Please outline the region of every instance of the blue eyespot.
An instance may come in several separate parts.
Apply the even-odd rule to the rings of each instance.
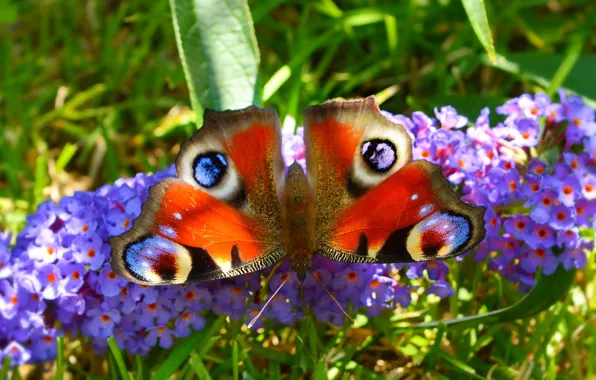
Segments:
[[[206,188],[210,188],[215,186],[220,182],[224,175],[228,166],[226,158],[223,154],[216,152],[207,152],[197,156],[194,162],[194,178],[200,185]]]
[[[390,140],[374,139],[363,142],[361,149],[361,155],[366,163],[373,171],[382,173],[390,170],[397,160],[397,154],[395,145]]]

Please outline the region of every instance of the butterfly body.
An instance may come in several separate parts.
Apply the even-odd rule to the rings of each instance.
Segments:
[[[374,97],[351,101],[333,101],[307,108],[305,115],[306,172],[296,162],[285,170],[281,155],[281,130],[276,113],[272,110],[253,107],[235,111],[206,112],[203,127],[190,139],[183,144],[176,162],[177,177],[167,179],[151,188],[149,196],[131,230],[112,239],[112,264],[115,271],[131,281],[148,285],[185,283],[230,277],[267,268],[287,257],[291,260],[291,267],[302,282],[311,268],[313,255],[317,254],[332,260],[354,263],[405,263],[449,258],[466,252],[484,240],[484,208],[471,206],[461,201],[441,173],[440,167],[425,161],[411,161],[412,142],[404,126],[381,115]]]

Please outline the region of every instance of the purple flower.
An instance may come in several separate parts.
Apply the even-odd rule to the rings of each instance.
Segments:
[[[105,260],[103,245],[105,244],[100,235],[93,233],[88,234],[82,235],[75,238],[73,242],[74,254],[74,258],[80,263],[89,265],[90,269],[95,271],[101,267]]]
[[[441,298],[449,297],[454,295],[454,291],[448,283],[444,281],[439,281],[432,283],[432,284],[430,288],[427,292],[429,294],[434,294]]]
[[[110,265],[106,264],[101,271],[97,283],[97,289],[96,287],[98,293],[108,297],[112,297],[117,295],[121,293],[121,289],[127,284],[127,281],[117,275],[112,270]]]
[[[53,300],[60,296],[62,292],[60,285],[62,278],[59,268],[55,265],[46,265],[37,269],[37,274],[40,281],[42,285],[42,294],[43,298],[49,300]]]
[[[454,128],[458,129],[464,127],[468,122],[468,118],[457,114],[457,112],[454,107],[449,106],[441,107],[440,111],[435,108],[434,112],[441,125],[442,128],[449,130]]]
[[[104,311],[100,309],[92,309],[87,311],[87,317],[90,318],[86,320],[82,327],[83,332],[85,332],[94,337],[107,338],[113,335],[113,330],[116,324],[120,321],[121,317],[120,313],[115,310]]]
[[[187,336],[191,334],[191,328],[196,331],[202,330],[204,328],[206,321],[204,317],[200,315],[195,312],[189,311],[183,311],[176,320],[174,326],[174,334],[178,337],[183,337]]]
[[[583,250],[583,247],[579,246],[579,247],[571,249],[566,249],[559,257],[559,259],[565,269],[568,270],[574,268],[580,269],[584,268],[587,262],[586,255]]]
[[[524,147],[530,147],[538,145],[539,127],[537,121],[534,119],[522,119],[516,121],[515,137],[513,141],[516,145]]]
[[[146,343],[150,346],[155,346],[158,339],[159,341],[159,346],[165,349],[170,348],[173,344],[173,336],[172,331],[165,326],[157,326],[149,331],[146,337]]]
[[[20,344],[18,342],[12,341],[6,346],[2,352],[2,357],[11,356],[11,365],[20,365],[28,362],[31,357],[31,353],[27,350]]]
[[[525,255],[523,255],[520,261],[520,264],[523,269],[531,273],[536,272],[539,266],[542,266],[544,274],[549,275],[553,273],[556,269],[558,265],[558,261],[556,257],[549,251],[545,249],[541,248],[532,249]]]

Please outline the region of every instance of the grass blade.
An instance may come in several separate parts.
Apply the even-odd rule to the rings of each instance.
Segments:
[[[54,380],[62,380],[64,377],[64,336],[58,336],[56,343],[57,347],[56,360],[56,372],[54,376]],[[2,377],[0,375],[0,380]]]
[[[177,341],[175,348],[161,365],[152,378],[156,380],[164,379],[170,379],[175,372],[183,362],[189,358],[189,356],[195,347],[201,342],[201,346],[205,346],[215,334],[218,334],[221,327],[225,321],[225,316],[221,316],[207,325],[211,327],[207,330],[195,332],[190,336],[183,340]],[[199,351],[200,347],[196,350]]]
[[[129,380],[129,375],[122,353],[113,337],[110,337],[107,341],[108,345],[113,356],[116,362],[120,375],[122,379]]]
[[[494,44],[489,25],[485,7],[483,0],[462,0],[462,3],[465,9],[472,27],[479,40],[487,52],[489,60],[494,64],[496,61],[496,54]]]

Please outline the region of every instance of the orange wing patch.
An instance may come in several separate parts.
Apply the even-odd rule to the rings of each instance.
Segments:
[[[182,245],[201,248],[209,252],[209,254],[222,270],[229,270],[231,266],[230,253],[235,245],[238,250],[240,259],[244,262],[251,261],[258,257],[262,250],[259,238],[259,230],[254,221],[227,204],[203,192],[197,190],[194,186],[180,181],[175,185],[165,189],[159,211],[155,214],[155,224],[151,232],[165,237]]]

